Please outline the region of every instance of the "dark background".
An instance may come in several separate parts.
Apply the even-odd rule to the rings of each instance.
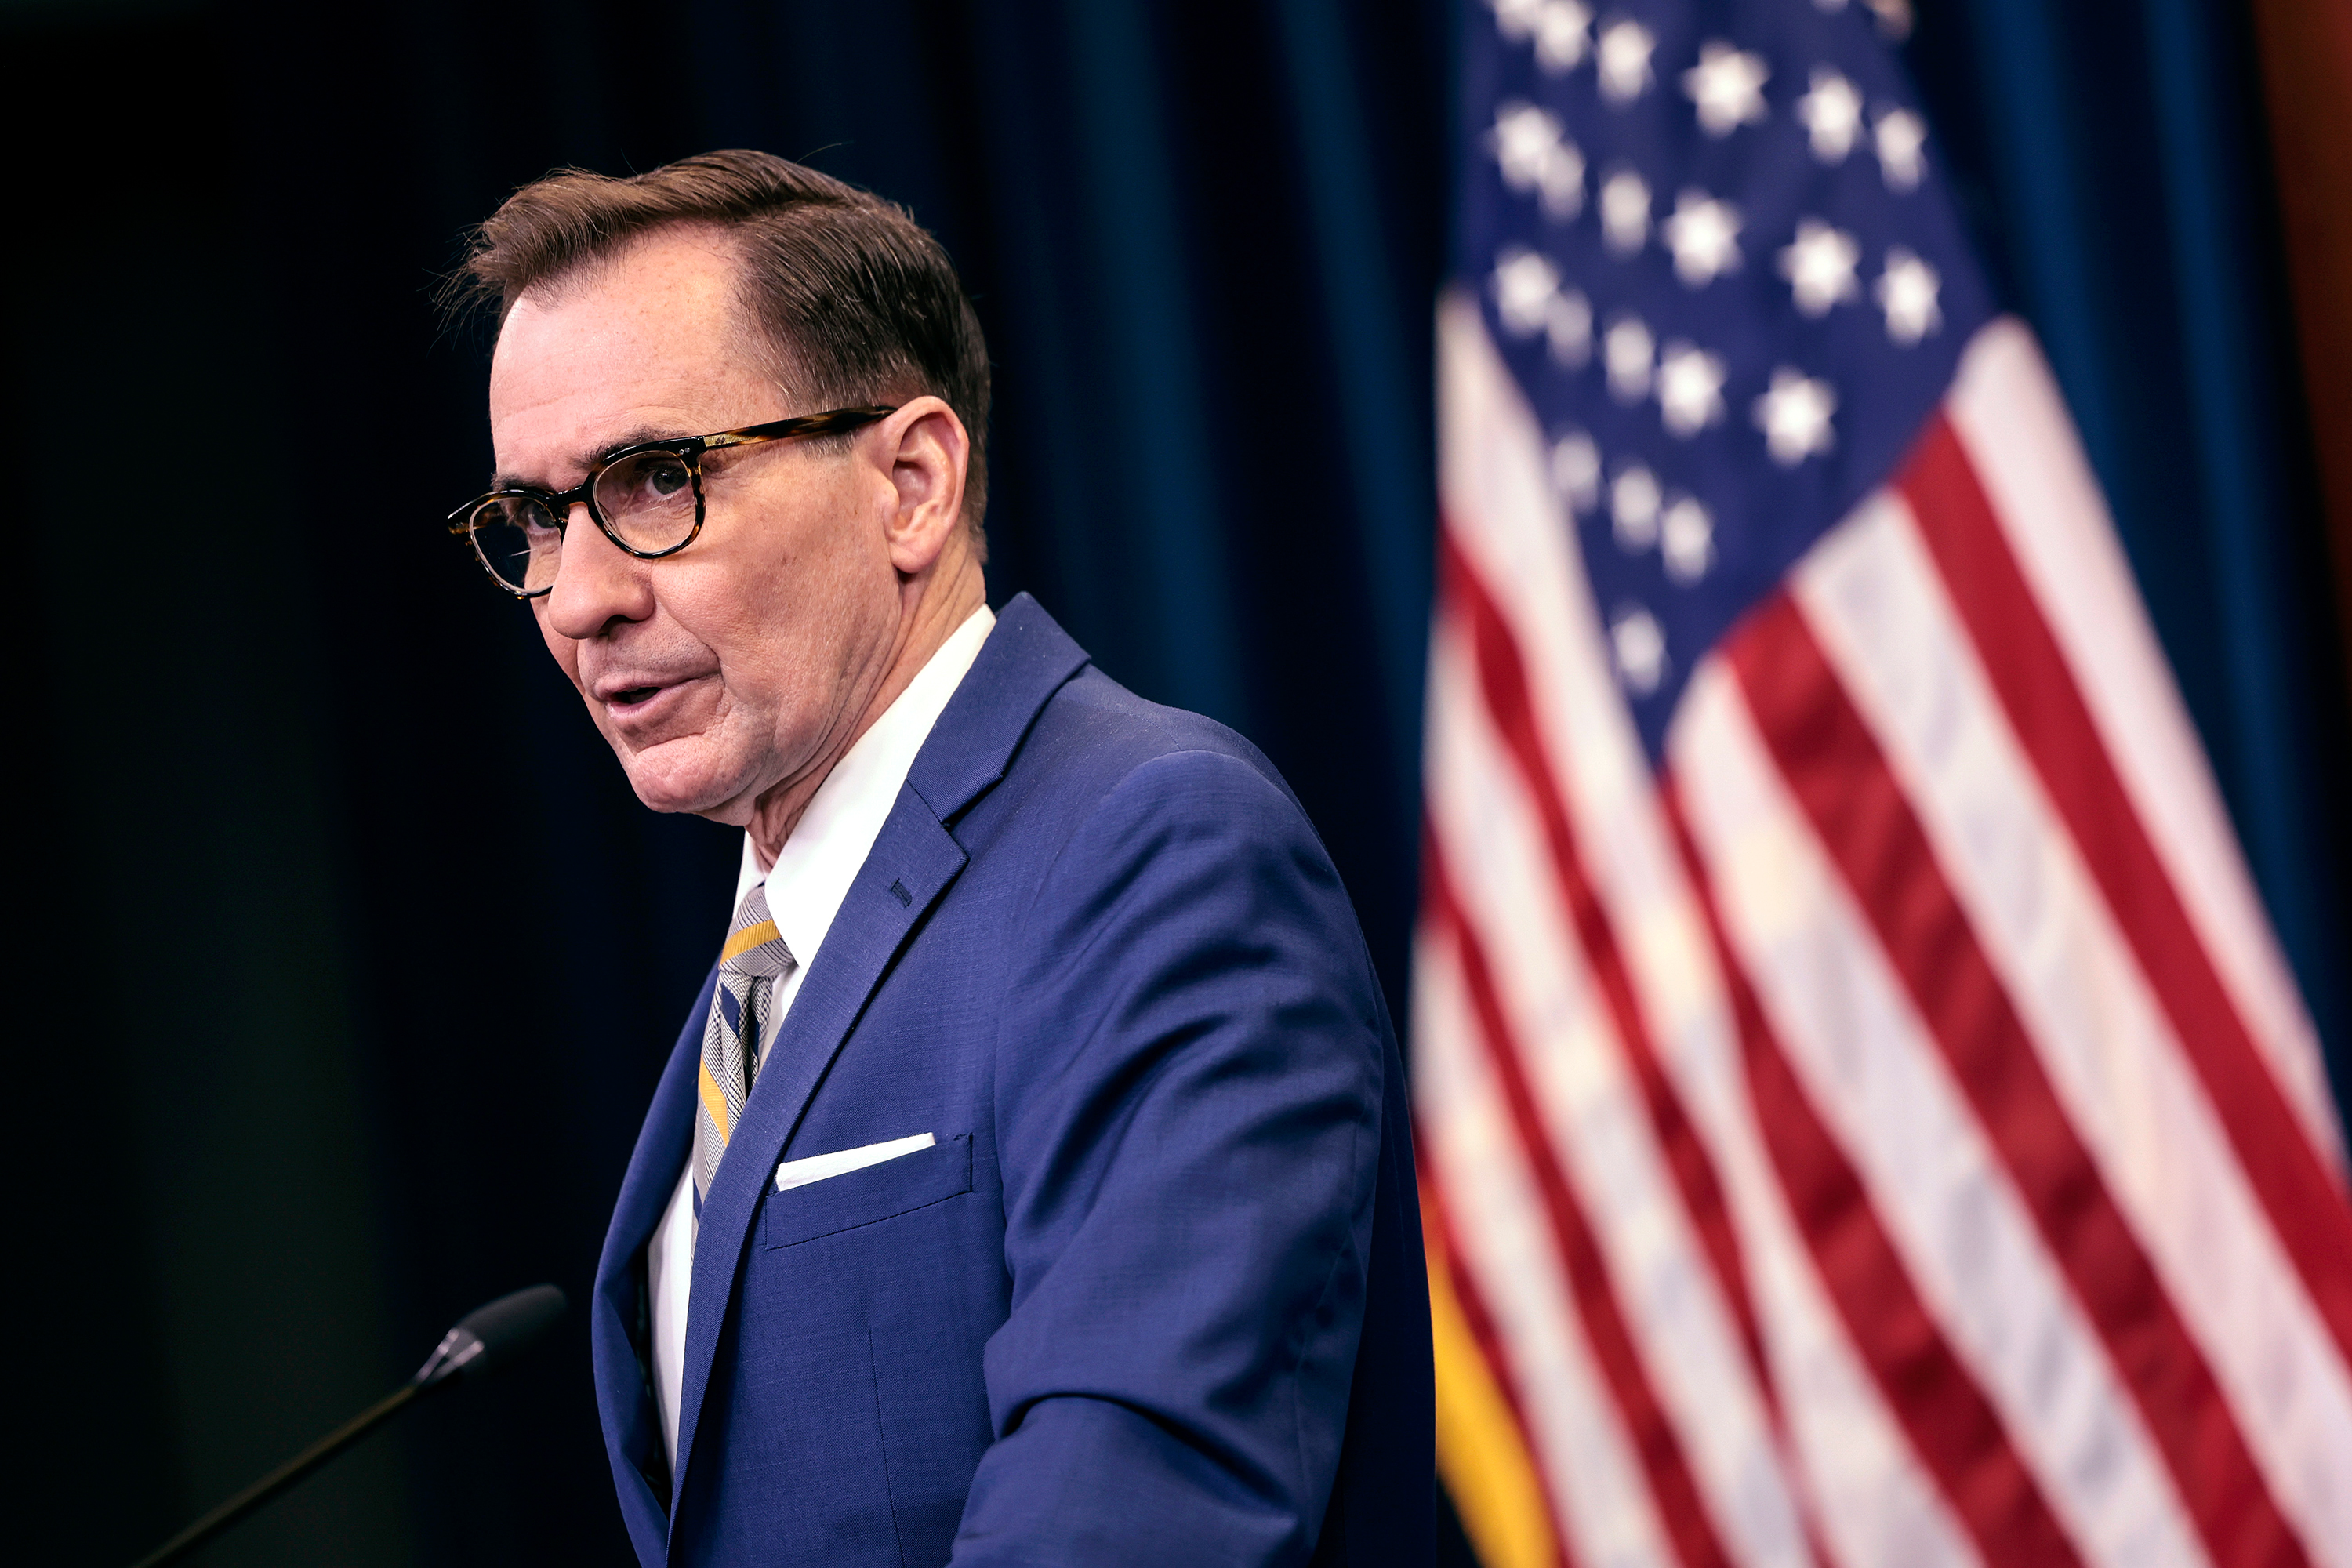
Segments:
[[[5,361],[20,695],[11,882],[30,931],[14,948],[10,1172],[30,1219],[12,1271],[20,1313],[12,1558],[117,1563],[407,1375],[457,1314],[542,1278],[582,1297],[646,1094],[722,931],[739,836],[642,811],[519,606],[495,594],[437,520],[488,473],[484,333],[443,326],[430,300],[463,226],[552,165],[623,173],[721,144],[795,155],[907,203],[958,258],[995,353],[992,600],[1033,590],[1118,679],[1231,722],[1265,746],[1304,798],[1347,878],[1401,1016],[1412,900],[1420,685],[1432,530],[1430,311],[1445,265],[1454,8],[1436,0],[986,4],[386,4],[362,9],[0,0],[0,153],[6,161]],[[1907,51],[2004,295],[2043,332],[2279,928],[2341,1067],[2346,722],[2338,654],[2248,40],[2220,0],[1935,0]],[[576,1312],[551,1352],[360,1449],[214,1552],[219,1564],[624,1562]]]

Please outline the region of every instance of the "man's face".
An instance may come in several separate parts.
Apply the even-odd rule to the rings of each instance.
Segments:
[[[642,562],[619,550],[575,507],[552,592],[532,603],[542,634],[647,806],[744,822],[760,794],[808,770],[840,744],[887,664],[898,590],[883,530],[896,498],[886,465],[865,461],[853,436],[849,451],[781,442],[705,458],[705,528],[677,556]],[[576,485],[597,455],[634,441],[714,433],[807,412],[756,366],[734,319],[735,257],[709,230],[660,232],[583,277],[520,298],[501,330],[490,376],[490,417],[499,480],[560,491]]]

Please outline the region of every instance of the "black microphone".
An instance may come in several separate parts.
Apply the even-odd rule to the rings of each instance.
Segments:
[[[133,1568],[154,1568],[178,1560],[262,1506],[406,1405],[437,1388],[461,1381],[480,1379],[531,1348],[562,1316],[567,1305],[563,1291],[551,1284],[541,1284],[502,1297],[474,1310],[450,1329],[424,1364],[406,1384],[190,1525]]]

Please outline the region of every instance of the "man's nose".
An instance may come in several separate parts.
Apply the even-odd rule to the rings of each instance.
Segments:
[[[652,601],[646,563],[618,548],[595,523],[584,502],[575,501],[568,518],[553,585],[546,600],[550,627],[570,639],[585,640],[598,636],[617,621],[641,621],[652,613]]]

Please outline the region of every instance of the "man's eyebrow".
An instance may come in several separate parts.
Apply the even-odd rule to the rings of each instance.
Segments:
[[[629,447],[649,442],[679,438],[688,432],[655,426],[639,426],[625,432],[598,448],[585,458],[570,465],[576,470],[583,472]],[[509,473],[499,472],[493,475],[489,487],[491,490],[516,489],[552,490],[551,487],[531,479]]]

